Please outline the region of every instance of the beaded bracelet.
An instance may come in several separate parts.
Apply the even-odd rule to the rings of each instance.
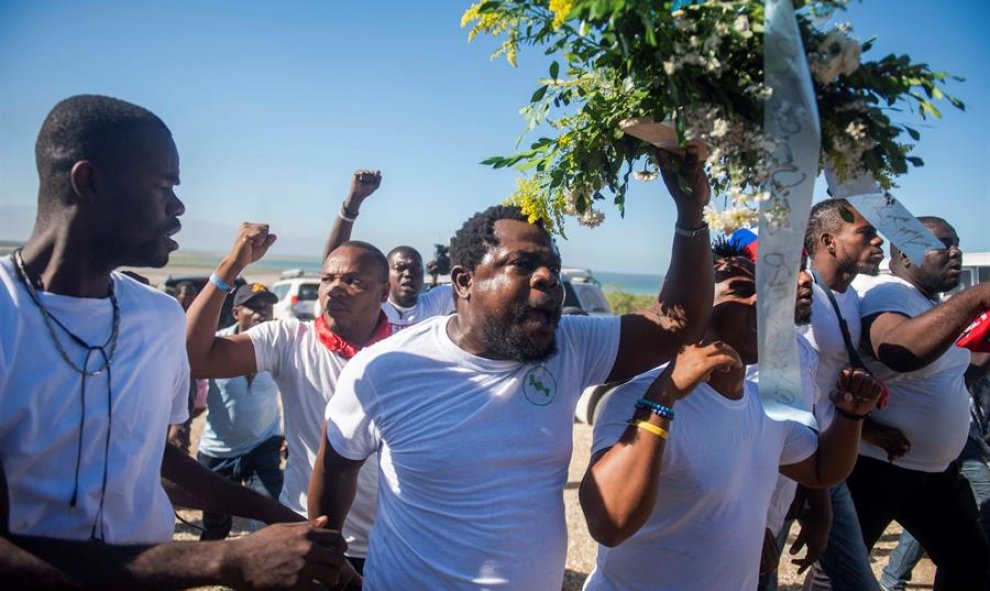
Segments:
[[[643,398],[636,402],[636,408],[650,411],[654,414],[672,421],[674,418],[674,410],[671,408],[662,404]]]
[[[669,432],[663,428],[643,420],[631,420],[628,424],[648,432],[662,439],[667,440],[669,437]]]

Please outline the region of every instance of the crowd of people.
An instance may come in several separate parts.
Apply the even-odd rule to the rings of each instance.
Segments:
[[[801,527],[791,551],[815,588],[857,590],[901,589],[923,551],[936,563],[936,590],[986,589],[990,514],[986,389],[989,356],[955,344],[974,316],[990,307],[990,283],[942,297],[959,283],[962,257],[955,229],[940,217],[919,218],[945,246],[914,262],[892,244],[889,275],[878,275],[883,239],[845,199],[826,199],[811,211],[793,314],[803,385],[795,395],[814,411],[810,425],[765,413],[759,395],[755,241],[710,236],[702,214],[711,193],[697,152],[663,153],[660,170],[677,212],[666,277],[650,309],[613,317],[562,316],[561,256],[549,232],[514,206],[493,206],[470,217],[450,240],[450,283],[423,292],[424,258],[410,246],[381,249],[350,237],[364,201],[380,187],[379,171],[358,171],[330,230],[320,271],[319,312],[314,320],[271,319],[276,296],[261,284],[235,281],[277,241],[268,224],[242,223],[231,249],[202,288],[180,285],[175,300],[116,269],[166,265],[186,206],[176,197],[180,159],[168,127],[149,110],[114,98],[86,95],[60,101],[43,122],[36,146],[39,187],[37,222],[28,241],[0,264],[0,579],[6,588],[173,589],[215,584],[254,589],[561,589],[567,546],[564,506],[576,400],[587,386],[617,383],[595,423],[591,457],[578,492],[589,533],[601,545],[585,590],[775,590],[774,572],[794,519]],[[906,531],[881,582],[872,573],[869,551],[895,519]],[[176,506],[203,510],[201,541],[173,542]],[[207,416],[194,460],[188,448],[188,420],[204,408]],[[252,519],[251,533],[229,539],[232,514]],[[234,325],[216,330],[225,299],[232,298]]]

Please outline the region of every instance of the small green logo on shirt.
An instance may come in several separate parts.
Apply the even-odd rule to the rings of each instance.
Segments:
[[[539,406],[547,406],[555,397],[557,388],[557,384],[555,379],[551,372],[543,365],[537,365],[530,368],[527,372],[524,378],[523,387],[524,394],[527,400],[533,404]]]

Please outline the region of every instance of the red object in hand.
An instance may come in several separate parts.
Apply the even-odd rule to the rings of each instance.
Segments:
[[[957,346],[969,349],[974,352],[983,353],[990,353],[990,317],[987,310],[983,310],[963,332],[956,342]]]

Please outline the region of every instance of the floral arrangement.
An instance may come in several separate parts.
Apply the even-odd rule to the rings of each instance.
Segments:
[[[755,223],[759,201],[767,198],[769,167],[777,142],[763,133],[763,106],[772,93],[763,83],[763,0],[656,1],[642,0],[486,0],[472,6],[463,14],[461,26],[470,27],[469,41],[481,32],[504,39],[492,58],[503,56],[515,67],[520,46],[540,46],[555,59],[523,110],[527,129],[546,132],[525,150],[509,156],[491,157],[482,163],[496,168],[513,167],[530,173],[509,201],[519,204],[533,221],[542,218],[548,227],[562,234],[565,216],[575,216],[582,225],[596,226],[605,218],[598,204],[610,194],[622,214],[630,178],[647,181],[657,178],[656,147],[623,132],[622,127],[637,118],[668,123],[676,132],[677,146],[699,143],[706,145],[706,173],[723,207],[710,206],[705,218],[714,229],[726,231]],[[889,55],[875,61],[861,60],[874,41],[858,42],[851,34],[850,25],[816,26],[844,8],[848,0],[825,0],[809,3],[795,0],[798,24],[806,52],[821,119],[821,168],[828,161],[841,180],[870,173],[885,191],[893,187],[895,177],[924,162],[909,154],[921,134],[904,123],[891,121],[891,115],[908,109],[924,118],[941,116],[933,101],[943,98],[961,110],[964,104],[941,90],[951,76],[912,62],[908,56]]]

